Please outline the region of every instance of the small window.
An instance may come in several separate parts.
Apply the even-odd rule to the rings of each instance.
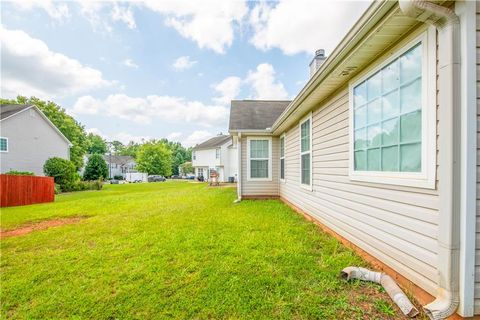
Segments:
[[[248,157],[249,159],[248,164],[249,180],[271,180],[271,138],[264,139],[262,138],[247,138],[248,146]]]
[[[220,159],[220,152],[221,152],[220,148],[217,148],[216,151],[216,159]]]
[[[311,137],[312,133],[311,128],[311,115],[310,115],[300,123],[300,175],[301,185],[311,188],[311,141],[312,141]]]
[[[192,151],[192,154],[193,160],[196,160],[196,152],[194,151]]]
[[[434,42],[426,34],[405,47],[385,62],[350,87],[351,149],[350,177],[354,180],[424,187],[434,187],[436,118],[435,109],[435,56],[429,52],[435,52]]]
[[[280,138],[280,178],[281,180],[285,180],[285,137],[283,134]]]
[[[0,152],[8,152],[8,138],[2,137],[0,139]]]

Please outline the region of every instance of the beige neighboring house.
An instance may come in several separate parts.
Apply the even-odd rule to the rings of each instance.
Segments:
[[[480,100],[479,83],[480,56],[480,4],[472,1],[445,2],[415,1],[374,1],[330,55],[319,63],[311,63],[317,68],[292,102],[232,101],[229,132],[238,142],[238,199],[277,198],[318,221],[323,228],[350,243],[360,252],[396,278],[402,286],[417,297],[432,318],[441,319],[454,313],[466,317],[480,314],[480,203],[478,192],[480,188],[479,146]]]
[[[215,170],[218,173],[220,182],[228,182],[230,179],[237,180],[237,151],[236,138],[233,138],[229,135],[220,134],[192,147],[192,164],[194,171],[196,177],[204,177],[206,181],[209,179],[211,170]]]
[[[70,159],[70,149],[71,143],[45,115],[35,105],[3,104],[0,107],[0,164],[1,174],[12,170],[19,171],[27,171],[32,172],[36,175],[43,176],[43,166],[48,158],[55,157],[59,157],[65,159]]]

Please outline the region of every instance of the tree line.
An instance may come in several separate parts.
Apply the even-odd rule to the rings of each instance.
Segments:
[[[191,148],[186,148],[178,142],[173,142],[166,139],[155,139],[147,141],[137,142],[132,141],[127,144],[117,141],[107,141],[100,136],[92,133],[87,133],[83,125],[66,112],[66,110],[54,102],[42,100],[33,96],[29,98],[18,95],[16,99],[0,99],[0,104],[32,104],[37,106],[46,116],[62,133],[72,144],[70,151],[70,160],[78,172],[84,165],[84,156],[94,154],[107,154],[131,156],[135,158],[138,170],[150,174],[155,174],[167,176],[179,174],[179,167],[185,163],[191,161]]]

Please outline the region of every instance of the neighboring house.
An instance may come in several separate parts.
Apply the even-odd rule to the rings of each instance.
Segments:
[[[107,164],[108,169],[109,167],[109,173],[111,178],[117,176],[121,176],[125,179],[127,173],[134,173],[138,172],[136,169],[136,164],[135,160],[132,156],[128,156],[112,155],[106,154],[103,156]]]
[[[216,170],[219,176],[219,182],[228,182],[229,178],[237,179],[237,153],[236,138],[232,139],[232,136],[220,134],[206,141],[195,146],[192,150],[192,165],[195,171],[195,176],[198,177],[202,176],[207,180],[210,176],[210,170]]]
[[[480,122],[480,79],[476,78],[480,69],[480,5],[475,2],[429,2],[401,1],[402,9],[396,1],[376,2],[372,4],[327,59],[320,64],[307,83],[292,102],[232,101],[229,132],[238,142],[239,177],[237,190],[239,199],[275,197],[317,220],[325,230],[354,245],[357,251],[391,274],[423,303],[429,315],[441,318],[456,312],[462,316],[480,315],[480,202],[476,189],[480,187],[480,168],[477,163],[480,152],[480,131],[476,124]]]
[[[1,174],[12,170],[19,171],[27,171],[32,172],[36,175],[43,176],[43,167],[47,159],[54,157],[58,157],[66,159],[70,159],[70,149],[71,143],[45,115],[35,105],[3,104],[0,107],[0,162]]]

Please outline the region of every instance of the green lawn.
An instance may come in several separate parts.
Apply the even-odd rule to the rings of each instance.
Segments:
[[[210,188],[203,184],[179,182],[149,184],[108,185],[101,191],[88,191],[57,196],[54,203],[1,209],[1,228],[6,231],[37,221],[68,216],[90,216],[79,223],[38,231],[22,236],[1,239],[1,318],[163,319],[168,318],[195,319],[272,319],[346,319],[399,318],[400,314],[380,287],[365,283],[345,283],[338,278],[339,270],[350,265],[366,265],[358,256],[279,201],[245,201],[234,205],[235,190],[231,188]]]

